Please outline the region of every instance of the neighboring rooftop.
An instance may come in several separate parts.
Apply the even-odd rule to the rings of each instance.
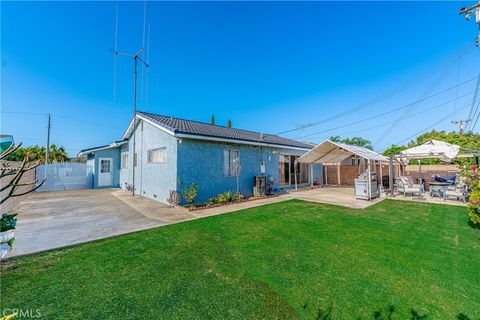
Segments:
[[[197,136],[217,138],[244,141],[269,144],[290,147],[310,149],[314,146],[308,143],[305,143],[281,137],[277,135],[268,134],[234,128],[230,128],[223,126],[210,124],[197,121],[183,119],[143,112],[137,112],[138,116],[142,117],[176,134],[184,134]]]

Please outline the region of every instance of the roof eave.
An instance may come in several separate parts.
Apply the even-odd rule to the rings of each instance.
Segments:
[[[305,151],[311,150],[311,148],[304,148],[300,147],[276,144],[265,142],[259,142],[251,141],[236,139],[232,139],[216,137],[200,135],[189,134],[185,133],[175,133],[174,136],[178,138],[185,138],[202,140],[220,142],[225,142],[239,144],[254,145],[259,146],[272,147],[288,149],[296,150]]]

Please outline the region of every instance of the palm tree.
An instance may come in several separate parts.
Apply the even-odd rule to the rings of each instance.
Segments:
[[[68,158],[68,154],[63,146],[62,147],[58,147],[54,144],[52,144],[49,149],[49,161],[50,163],[59,162],[63,162],[68,161],[69,157]]]

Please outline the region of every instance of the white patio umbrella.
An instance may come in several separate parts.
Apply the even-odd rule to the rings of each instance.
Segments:
[[[431,140],[423,144],[409,149],[401,151],[398,157],[405,164],[412,159],[421,160],[419,159],[435,158],[440,160],[444,162],[450,162],[459,154],[460,146],[437,140]]]
[[[419,182],[421,186],[420,189],[424,188],[423,187],[422,177],[421,170],[421,159],[429,159],[433,158],[441,160],[440,161],[449,163],[459,154],[460,146],[437,140],[431,140],[418,146],[401,151],[400,154],[396,158],[405,165],[411,160],[418,160],[419,170]],[[421,194],[423,190],[419,190]]]

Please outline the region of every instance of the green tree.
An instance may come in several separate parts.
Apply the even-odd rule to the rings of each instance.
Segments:
[[[345,144],[350,145],[362,147],[372,150],[373,150],[373,147],[370,141],[365,139],[361,137],[353,137],[351,138],[347,138],[342,140],[341,142]]]
[[[231,128],[231,120],[228,120],[227,123],[227,128]]]
[[[215,125],[215,117],[213,113],[210,120],[211,124],[211,125]]]
[[[45,163],[45,147],[36,145],[35,146],[25,147],[21,147],[17,149],[12,153],[6,156],[6,160],[11,161],[21,161],[28,155],[29,161],[37,161],[40,163]],[[59,147],[55,144],[51,144],[49,151],[49,163],[58,162],[63,162],[68,161],[69,157],[64,147]]]
[[[338,142],[342,142],[342,140],[340,136],[332,136],[331,138],[330,136],[330,141],[340,143]]]
[[[402,151],[408,148],[406,146],[393,144],[383,152],[383,155],[389,157],[387,156],[393,155],[397,155]]]

